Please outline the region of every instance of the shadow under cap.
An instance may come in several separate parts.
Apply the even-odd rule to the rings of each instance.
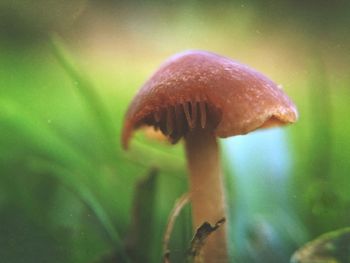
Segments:
[[[245,134],[257,129],[284,125],[295,122],[299,116],[294,104],[275,83],[259,72],[245,65],[222,56],[204,51],[188,51],[175,55],[166,61],[140,89],[131,104],[126,115],[122,138],[122,146],[126,148],[134,130],[144,125],[149,125],[161,130],[163,134],[167,136],[171,142],[175,143],[189,131],[195,129],[211,129],[213,133],[222,138],[236,135]]]

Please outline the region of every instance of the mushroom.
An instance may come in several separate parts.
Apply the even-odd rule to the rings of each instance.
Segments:
[[[298,116],[296,108],[293,103],[274,82],[248,66],[216,54],[204,51],[188,51],[175,55],[163,64],[143,86],[132,101],[126,114],[122,137],[122,145],[126,150],[134,130],[142,126],[152,126],[166,135],[170,142],[175,143],[184,137],[189,173],[189,182],[192,206],[193,224],[195,228],[206,222],[214,223],[227,215],[223,182],[217,137],[224,138],[235,135],[240,135],[248,133],[257,129],[283,125],[295,122]],[[227,241],[227,231],[224,225],[209,237],[203,251],[204,262],[228,262]]]

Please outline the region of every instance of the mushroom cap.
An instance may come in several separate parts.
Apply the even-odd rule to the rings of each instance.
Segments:
[[[129,140],[134,130],[144,125],[153,125],[156,129],[160,129],[173,142],[177,141],[188,132],[198,127],[211,129],[216,136],[224,138],[235,135],[241,135],[260,128],[283,125],[295,122],[298,117],[296,106],[275,83],[259,72],[245,65],[214,53],[203,51],[187,51],[173,56],[164,63],[142,87],[132,101],[126,114],[122,137],[123,148],[127,148]]]

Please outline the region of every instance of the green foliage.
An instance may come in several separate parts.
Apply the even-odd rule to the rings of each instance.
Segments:
[[[117,140],[120,128],[113,125],[114,121],[90,82],[76,69],[67,57],[57,37],[52,46],[54,57],[63,68],[62,73],[54,60],[44,61],[55,73],[50,76],[40,76],[40,61],[37,73],[33,69],[30,80],[16,80],[12,85],[16,88],[19,82],[36,93],[37,97],[28,92],[17,99],[17,90],[6,88],[0,101],[0,140],[1,196],[0,200],[2,219],[1,237],[2,245],[0,255],[12,262],[35,262],[39,261],[62,262],[89,262],[100,259],[106,254],[111,253],[124,263],[130,260],[125,250],[125,241],[130,227],[133,186],[136,181],[149,168],[148,163],[154,159],[163,160],[165,168],[172,157],[157,150],[150,150],[156,154],[148,154],[149,158],[131,159],[126,155],[122,154]],[[159,180],[162,187],[172,181],[175,189],[174,194],[165,198],[166,203],[176,197],[176,187],[184,188],[180,171],[174,180]],[[45,85],[57,74],[58,81],[51,88],[54,93],[42,92],[43,87],[34,88],[30,85]],[[63,90],[56,102],[55,90],[63,84],[78,92],[71,98],[69,89]],[[153,231],[154,243],[161,244],[161,229],[160,223],[160,228]],[[161,245],[158,245],[152,252],[154,258],[161,258]],[[18,54],[7,53],[7,60],[16,61]],[[160,211],[154,215],[164,214],[164,204],[159,201]],[[141,144],[138,148],[142,151],[148,151],[148,146]],[[17,70],[24,66],[24,72],[29,69],[24,61]],[[153,215],[153,211],[146,211],[142,214]],[[65,111],[57,112],[61,107],[66,107]],[[142,200],[147,200],[147,190]],[[153,242],[143,243],[151,247]],[[37,100],[38,104],[33,104],[33,100]],[[2,63],[7,63],[6,56]],[[52,112],[50,107],[53,103]]]

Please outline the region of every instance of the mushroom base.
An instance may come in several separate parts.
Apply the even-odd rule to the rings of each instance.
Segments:
[[[205,222],[213,224],[224,217],[227,218],[226,211],[225,199],[223,181],[219,158],[219,148],[216,138],[213,133],[205,129],[196,129],[185,135],[185,146],[188,162],[188,167],[190,174],[189,178],[193,218],[193,225],[195,229]],[[226,228],[227,222],[209,236],[203,249],[202,259],[204,263],[215,262],[219,263],[228,262],[227,243],[227,232]]]

